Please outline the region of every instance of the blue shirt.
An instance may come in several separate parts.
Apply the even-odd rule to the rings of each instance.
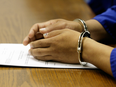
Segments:
[[[102,25],[105,29],[112,37],[116,42],[116,0],[88,0],[88,3],[89,5],[97,16],[94,17],[93,19],[94,19],[101,23]],[[116,48],[114,48],[111,53],[110,57],[111,69],[114,77],[116,80]]]

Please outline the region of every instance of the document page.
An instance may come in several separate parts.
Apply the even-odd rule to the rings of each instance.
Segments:
[[[52,68],[84,68],[93,69],[97,69],[97,67],[89,63],[88,62],[87,66],[83,66],[79,64],[69,64],[57,62],[49,61],[43,61],[35,59],[34,57],[28,54],[28,51],[30,48],[29,44],[28,46],[24,46],[23,44],[0,44],[0,65],[12,66],[25,67],[37,67]]]

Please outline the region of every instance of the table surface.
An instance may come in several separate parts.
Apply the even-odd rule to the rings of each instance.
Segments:
[[[73,20],[76,18],[80,18],[86,20],[91,18],[95,16],[91,10],[86,3],[82,0],[0,0],[0,43],[22,43],[22,42],[24,38],[28,33],[32,25],[39,22],[42,22],[53,19],[61,18],[69,20]],[[0,66],[0,87],[100,87],[115,87],[116,85],[116,81],[110,76],[104,72],[100,70],[96,70],[76,69],[63,69],[35,68],[28,68],[16,67]]]

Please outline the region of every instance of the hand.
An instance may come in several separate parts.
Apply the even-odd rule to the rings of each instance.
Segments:
[[[68,63],[78,63],[78,55],[77,50],[78,40],[80,33],[73,30],[67,29],[63,29],[61,30],[56,30],[49,32],[47,36],[45,36],[45,39],[37,40],[30,43],[31,49],[29,51],[30,54],[36,58],[40,60],[51,60],[63,62]]]
[[[83,30],[80,28],[82,28],[80,24],[76,22],[72,21],[68,21],[63,19],[54,19],[56,20],[52,20],[42,23],[38,23],[32,26],[32,28],[31,28],[29,33],[25,38],[23,42],[24,45],[26,45],[33,41],[37,40],[41,38],[43,38],[42,34],[47,33],[54,30],[58,30],[67,28],[70,29],[79,31]],[[41,32],[38,34],[36,33]]]

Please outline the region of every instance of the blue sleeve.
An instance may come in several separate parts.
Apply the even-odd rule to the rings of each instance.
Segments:
[[[87,0],[88,5],[89,5],[93,12],[97,15],[105,11],[103,7],[102,0]]]
[[[101,14],[98,15],[93,18],[94,19],[101,23],[102,25],[109,34],[116,40],[116,5],[113,6],[106,11]]]
[[[112,73],[116,81],[116,48],[114,48],[111,53],[110,60],[111,67]]]

